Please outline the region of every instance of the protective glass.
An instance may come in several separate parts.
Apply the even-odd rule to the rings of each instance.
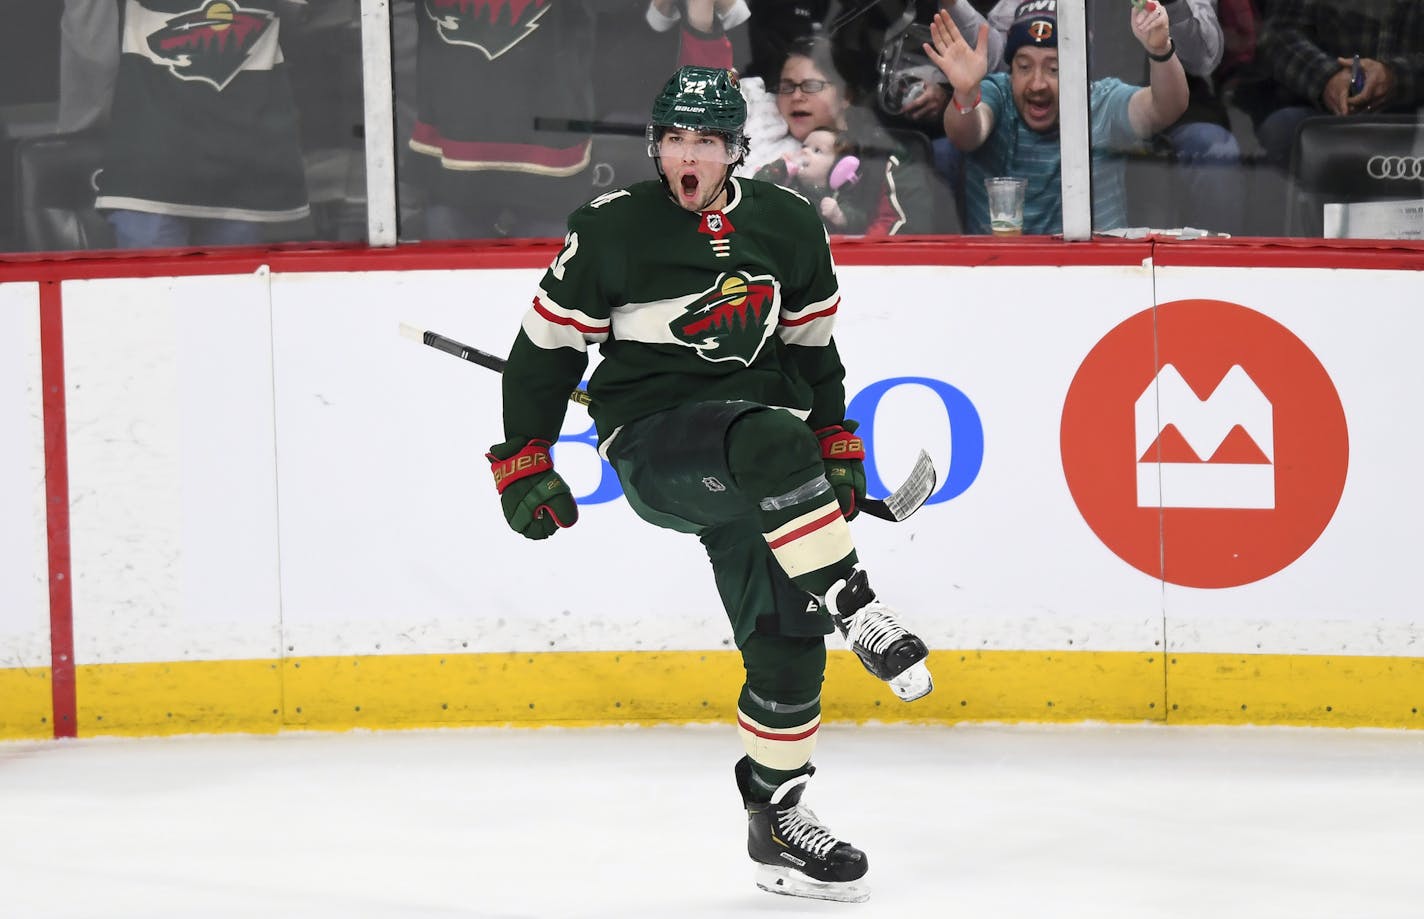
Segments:
[[[741,145],[718,133],[705,133],[686,131],[667,131],[659,138],[649,136],[649,155],[656,158],[666,157],[683,158],[700,161],[727,164],[736,163],[744,155]]]
[[[926,90],[929,83],[942,81],[941,73],[922,50],[924,45],[931,42],[930,30],[923,25],[908,23],[894,36],[887,35],[878,63],[877,101],[881,109],[888,114],[898,115],[922,93]]]
[[[772,91],[777,94],[787,95],[795,93],[798,89],[807,94],[815,94],[821,92],[829,85],[827,81],[815,79],[809,79],[798,82],[789,80],[782,80],[773,87]]]

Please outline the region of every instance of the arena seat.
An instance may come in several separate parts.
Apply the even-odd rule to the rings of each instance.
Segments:
[[[1325,205],[1376,202],[1424,202],[1424,126],[1413,116],[1382,115],[1378,116],[1310,117],[1300,124],[1291,155],[1286,206],[1286,233],[1293,236],[1325,236]]]
[[[14,181],[18,248],[23,251],[69,251],[113,248],[113,233],[107,221],[94,209],[95,191],[94,178],[100,167],[103,144],[97,134],[51,134],[28,138],[16,144],[14,162]]]

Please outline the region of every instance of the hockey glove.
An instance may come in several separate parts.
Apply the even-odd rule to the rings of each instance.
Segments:
[[[853,433],[858,426],[858,422],[847,420],[841,424],[824,427],[815,432],[820,442],[825,474],[834,491],[843,514],[847,520],[854,519],[859,512],[859,504],[866,496],[866,478],[863,463],[865,456],[862,440]]]
[[[549,452],[550,443],[546,440],[517,438],[493,446],[486,457],[491,463],[492,471],[504,514],[512,529],[530,539],[545,539],[560,528],[572,526],[578,519],[577,505],[567,484],[554,470]]]

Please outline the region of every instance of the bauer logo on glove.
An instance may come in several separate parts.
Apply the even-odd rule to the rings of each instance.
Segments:
[[[509,460],[492,466],[492,470],[497,489],[502,492],[506,483],[533,473],[543,467],[550,467],[550,459],[546,451],[530,452],[528,448]]]
[[[858,516],[860,505],[866,497],[866,479],[863,462],[865,458],[863,440],[853,433],[858,426],[857,422],[848,420],[839,425],[831,425],[815,431],[820,443],[825,475],[835,493],[842,512],[848,521]]]
[[[865,455],[861,439],[847,433],[843,433],[827,439],[823,441],[823,458],[841,458],[863,460]]]

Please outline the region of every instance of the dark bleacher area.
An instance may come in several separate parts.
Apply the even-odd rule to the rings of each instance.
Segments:
[[[17,205],[13,181],[17,143],[25,139],[51,132],[55,122],[58,93],[59,21],[62,3],[56,0],[0,0],[0,83],[0,251],[12,251],[17,248]]]

